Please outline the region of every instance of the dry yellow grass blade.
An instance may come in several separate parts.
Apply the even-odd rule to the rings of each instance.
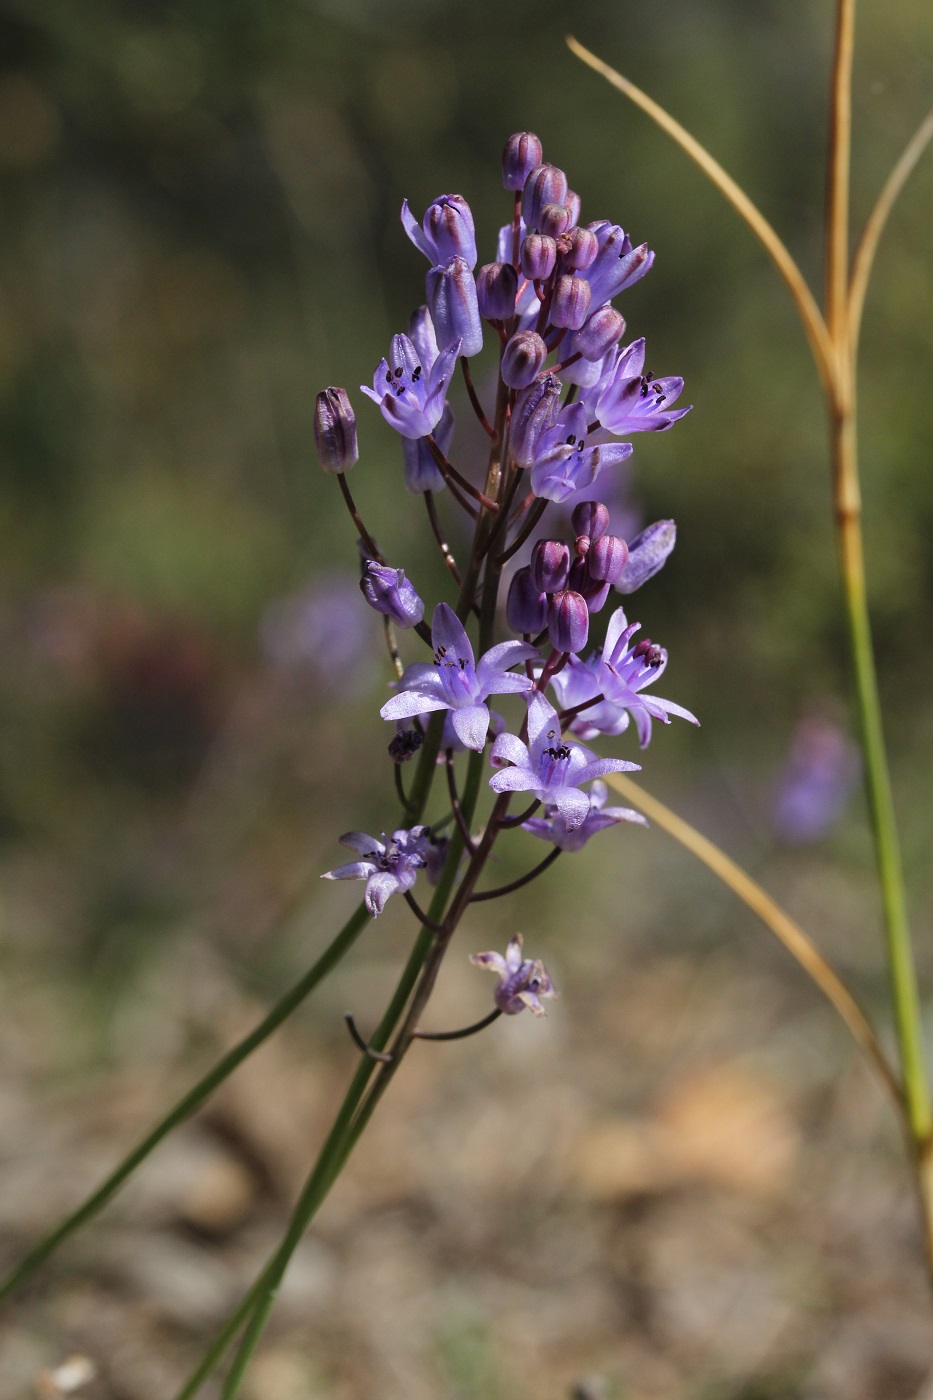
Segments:
[[[571,36],[567,36],[566,42],[573,53],[643,110],[682,148],[720,191],[759,240],[770,256],[793,298],[809,341],[824,388],[835,397],[836,391],[836,358],[822,314],[800,270],[787,248],[774,229],[743,190],[701,144],[663,108],[634,84],[602,61]]]
[[[773,933],[834,1007],[873,1066],[899,1109],[903,1110],[903,1095],[897,1078],[867,1018],[851,994],[805,933],[760,885],[709,839],[626,776],[616,773],[607,776],[606,781],[655,824],[669,834],[704,864],[750,908]]]
[[[931,109],[907,145],[891,172],[866,222],[853,262],[848,301],[849,336],[853,362],[857,348],[865,296],[874,259],[886,221],[896,200],[913,170],[933,137],[933,109]]]

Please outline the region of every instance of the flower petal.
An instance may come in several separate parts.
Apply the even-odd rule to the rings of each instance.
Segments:
[[[451,711],[451,722],[456,735],[467,748],[479,751],[483,750],[489,726],[489,712],[485,704],[463,706]]]

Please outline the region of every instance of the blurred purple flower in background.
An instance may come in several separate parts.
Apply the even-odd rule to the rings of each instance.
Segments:
[[[311,687],[324,690],[329,694],[362,694],[371,683],[371,655],[379,634],[372,616],[361,599],[358,575],[345,571],[335,571],[315,577],[304,589],[272,602],[263,614],[259,627],[260,648],[265,658],[274,668]]]
[[[828,718],[808,714],[799,722],[792,737],[790,751],[777,780],[771,808],[772,827],[778,839],[789,844],[806,844],[824,838],[840,819],[858,783],[861,767],[858,749],[841,727]]]

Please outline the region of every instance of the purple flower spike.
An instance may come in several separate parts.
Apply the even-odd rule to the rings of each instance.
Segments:
[[[365,599],[374,610],[390,618],[403,628],[412,627],[422,620],[424,613],[424,604],[402,569],[395,569],[372,560],[367,560],[360,587]]]
[[[390,839],[384,832],[381,841],[362,832],[349,832],[339,838],[340,844],[358,853],[363,859],[336,868],[320,877],[327,880],[366,879],[365,903],[370,914],[377,918],[391,894],[409,891],[415,883],[417,871],[425,867],[430,847],[429,830],[425,825],[394,831]]]
[[[408,335],[395,335],[392,340],[390,361],[383,359],[377,368],[372,390],[361,385],[362,392],[378,404],[385,420],[405,438],[417,439],[431,434],[439,422],[444,410],[447,389],[460,351],[459,341],[439,353],[431,366],[426,368]]]
[[[650,373],[644,373],[645,341],[641,338],[618,352],[611,376],[596,400],[596,415],[601,425],[610,432],[619,434],[640,431],[664,431],[689,412],[692,406],[671,411],[671,407],[683,390],[684,381],[677,377],[654,378]]]
[[[673,702],[656,697],[648,697],[638,693],[662,675],[669,657],[665,649],[645,639],[633,647],[629,645],[632,637],[641,627],[638,623],[628,625],[623,608],[618,608],[610,619],[602,654],[597,671],[597,691],[603,694],[610,705],[627,710],[634,721],[642,749],[647,746],[651,739],[652,719],[668,724],[672,715],[677,715],[698,726],[699,722],[691,712]]]
[[[557,502],[563,501],[578,491],[592,486],[602,467],[618,463],[630,456],[633,449],[630,443],[587,446],[587,411],[584,403],[578,402],[561,409],[552,426],[547,427],[535,438],[531,482],[535,495]]]
[[[582,824],[591,808],[588,796],[581,789],[582,784],[616,771],[637,771],[639,766],[622,760],[601,759],[580,744],[563,741],[557,713],[544,696],[536,691],[531,698],[528,709],[528,746],[512,734],[504,733],[497,738],[491,752],[491,763],[500,769],[490,780],[490,787],[496,792],[530,792],[545,804],[556,807],[567,828],[573,831]]]
[[[557,995],[545,966],[540,960],[525,960],[522,956],[522,935],[518,933],[509,941],[504,957],[496,951],[474,954],[469,958],[474,964],[495,972],[499,979],[494,995],[496,1005],[504,1014],[515,1015],[528,1008],[538,1017],[547,1015],[539,998],[550,998]]]
[[[479,354],[483,343],[482,323],[479,312],[476,286],[469,264],[462,257],[452,257],[444,265],[432,267],[426,277],[426,291],[438,344],[443,349],[458,343],[460,354],[469,357]]]
[[[445,602],[435,608],[432,627],[434,664],[415,663],[407,668],[400,681],[400,690],[380,709],[381,718],[391,721],[438,710],[449,710],[452,727],[459,740],[468,748],[480,751],[484,746],[490,722],[489,710],[484,702],[490,694],[530,692],[534,683],[525,675],[511,674],[510,667],[538,656],[536,649],[527,643],[512,641],[501,643],[487,651],[475,666],[472,646],[460,620]]]
[[[609,790],[601,780],[594,780],[589,793],[589,810],[580,826],[572,830],[568,830],[556,808],[546,808],[544,817],[532,817],[522,824],[522,829],[537,837],[549,841],[561,850],[572,852],[579,851],[593,835],[613,825],[623,822],[630,822],[648,826],[647,821],[642,814],[632,809],[605,806]]]
[[[401,219],[406,232],[412,242],[434,265],[446,262],[453,257],[462,257],[472,270],[478,260],[473,218],[469,205],[461,195],[441,195],[429,205],[420,228],[409,208],[407,200],[403,201]]]
[[[629,544],[629,557],[624,569],[614,585],[620,593],[631,594],[662,569],[674,547],[676,539],[676,526],[674,520],[663,520],[654,523],[639,533]]]
[[[612,299],[647,273],[654,261],[654,254],[645,243],[634,249],[629,237],[622,228],[607,221],[598,221],[587,226],[596,236],[600,247],[597,256],[584,274],[591,285],[593,306],[598,306]]]

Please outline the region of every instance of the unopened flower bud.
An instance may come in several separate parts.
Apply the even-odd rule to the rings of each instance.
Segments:
[[[552,325],[574,330],[582,327],[588,313],[591,299],[591,291],[589,283],[584,279],[571,274],[564,274],[556,280],[550,311],[550,320]]]
[[[355,415],[346,391],[338,387],[329,387],[317,394],[313,423],[315,441],[321,465],[326,472],[341,474],[351,467],[359,460]]]
[[[589,573],[596,580],[614,585],[622,575],[628,559],[629,552],[626,540],[614,535],[606,534],[593,543],[588,553],[586,562]]]
[[[513,576],[507,596],[506,613],[508,625],[514,632],[527,635],[535,635],[543,630],[547,622],[548,612],[548,600],[545,594],[536,588],[532,579],[530,567],[523,567]]]
[[[522,216],[527,229],[532,230],[537,228],[541,209],[547,203],[565,204],[568,186],[566,174],[557,167],[547,164],[541,164],[534,168],[529,174],[523,187],[522,200]]]
[[[517,271],[510,263],[496,262],[482,266],[476,274],[476,287],[479,312],[483,318],[492,321],[507,321],[514,315],[517,289]]]
[[[548,631],[552,646],[560,652],[577,653],[585,646],[588,637],[589,611],[585,600],[580,593],[565,589],[553,594],[548,609]]]
[[[588,361],[596,361],[602,359],[619,340],[624,332],[626,325],[625,318],[615,308],[608,304],[604,304],[592,313],[581,328],[572,334],[572,347]]]
[[[470,357],[481,351],[483,340],[475,282],[468,263],[462,257],[452,257],[445,265],[433,267],[427,274],[426,283],[427,296],[439,348],[443,351],[460,339],[462,356]]]
[[[567,232],[572,227],[572,219],[571,212],[564,204],[544,204],[539,212],[538,225],[540,232],[556,239]]]
[[[538,540],[533,549],[530,564],[532,579],[536,588],[542,592],[552,594],[566,587],[570,566],[570,552],[567,544],[558,540]]]
[[[454,257],[462,257],[471,269],[476,264],[477,254],[473,216],[467,201],[459,194],[440,196],[429,205],[423,220],[424,233],[434,247],[436,263],[444,262]]]
[[[557,245],[553,238],[540,234],[531,234],[523,239],[520,250],[520,264],[523,275],[530,281],[544,281],[551,275],[556,264],[557,254]]]
[[[460,194],[446,194],[438,197],[429,205],[420,226],[409,208],[407,200],[403,201],[401,217],[406,233],[415,246],[426,256],[432,265],[441,264],[456,256],[462,257],[471,269],[476,266],[477,254],[473,217],[467,201]]]
[[[570,228],[563,236],[561,251],[564,266],[570,271],[582,271],[587,269],[595,259],[598,251],[598,241],[595,234],[587,229],[576,226]]]
[[[529,132],[521,132],[511,136],[505,144],[502,158],[503,184],[506,189],[517,191],[523,189],[526,179],[533,169],[542,163],[543,152],[542,143],[537,136]]]
[[[366,600],[374,610],[390,618],[403,628],[412,627],[422,620],[424,613],[424,604],[402,569],[395,569],[371,559],[365,562],[363,575],[360,581],[360,587]]]
[[[610,519],[609,511],[604,504],[594,501],[584,501],[574,507],[571,518],[572,527],[577,536],[587,536],[592,541],[598,540],[605,534],[609,527]]]
[[[583,597],[591,615],[600,611],[607,601],[610,590],[609,583],[595,579],[588,568],[589,550],[586,555],[575,559],[571,568],[568,582],[570,589]]]
[[[551,373],[545,373],[540,375],[520,393],[511,417],[510,438],[511,455],[519,466],[527,469],[531,467],[535,459],[535,449],[539,437],[552,426],[560,408],[561,380]]]
[[[502,358],[500,371],[503,380],[510,388],[523,389],[531,383],[543,368],[548,354],[547,346],[541,336],[532,331],[520,331],[511,337],[505,347]]]
[[[676,526],[674,520],[662,520],[648,526],[630,542],[628,560],[623,572],[615,584],[617,591],[626,594],[634,592],[658,572],[663,566],[673,549],[676,541]]]
[[[581,200],[579,195],[575,191],[568,190],[562,202],[571,210],[572,222],[575,225],[579,223],[581,212]]]

